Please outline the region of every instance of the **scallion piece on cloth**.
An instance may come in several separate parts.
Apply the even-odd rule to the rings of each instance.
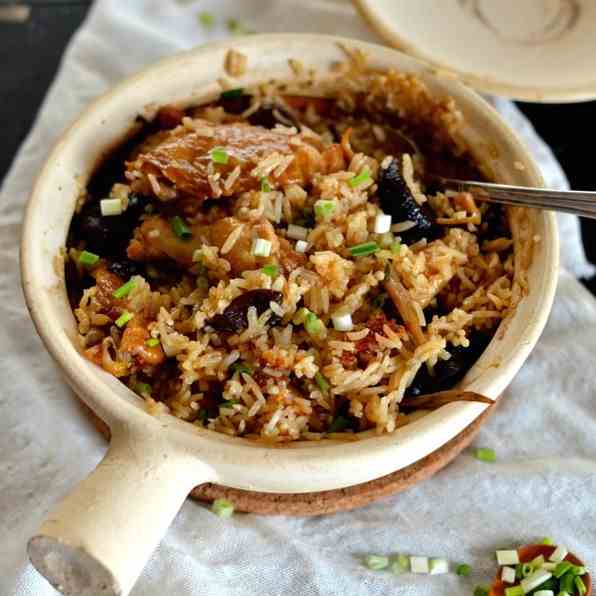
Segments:
[[[170,225],[173,232],[177,237],[183,240],[189,240],[192,236],[192,232],[188,227],[183,219],[179,216],[174,216],[170,221]]]
[[[135,386],[135,392],[141,395],[150,394],[151,392],[151,387],[152,386],[147,383],[137,383]]]
[[[225,149],[221,147],[216,147],[211,150],[211,158],[214,163],[221,164],[227,164],[229,160],[229,156]]]
[[[122,204],[121,200],[117,198],[111,199],[102,199],[100,202],[100,209],[102,216],[116,216],[122,214],[123,210]]]
[[[330,386],[330,385],[326,378],[319,372],[317,372],[314,378],[317,385],[322,392],[325,393],[329,390]]]
[[[427,557],[421,556],[410,556],[410,566],[412,573],[417,574],[429,574],[429,561]]]
[[[377,571],[385,569],[389,566],[389,559],[387,556],[379,555],[368,555],[365,559],[365,566],[372,570]]]
[[[471,566],[468,564],[462,563],[457,566],[455,571],[458,576],[461,576],[466,577],[470,575],[471,571]]]
[[[264,266],[263,265],[262,271],[264,274],[268,276],[273,278],[277,277],[279,273],[279,269],[277,265],[273,264],[269,264]]]
[[[320,199],[315,202],[314,207],[314,212],[317,217],[326,221],[330,219],[334,212],[336,207],[335,201],[331,200]]]
[[[368,255],[373,254],[379,250],[379,245],[375,242],[366,242],[361,244],[350,247],[349,250],[350,254],[355,257],[367,256]]]
[[[361,173],[348,180],[349,185],[353,188],[355,188],[367,182],[371,179],[370,173],[368,169],[364,169]]]
[[[233,515],[234,511],[234,506],[229,500],[225,499],[215,499],[211,506],[211,511],[221,518],[229,518]]]
[[[404,554],[399,554],[395,556],[393,561],[391,564],[391,570],[395,575],[399,575],[408,572],[409,570],[410,561],[408,556]]]
[[[431,558],[429,562],[429,567],[430,575],[436,575],[445,574],[449,573],[449,563],[447,559],[443,558]]]
[[[136,287],[136,281],[133,279],[129,279],[128,281],[118,288],[112,293],[113,297],[117,299],[121,299],[129,295],[132,290]]]
[[[486,463],[493,463],[497,460],[495,450],[488,448],[478,448],[474,450],[474,455],[477,459]]]
[[[125,326],[133,317],[134,319],[134,314],[128,311],[124,311],[116,320],[115,323],[117,327],[121,328]]]
[[[206,29],[212,29],[215,22],[214,17],[210,12],[203,11],[198,14],[198,19],[200,24]]]
[[[253,256],[267,257],[270,256],[272,245],[271,241],[262,238],[258,238],[253,241],[252,252]]]
[[[222,92],[220,95],[221,98],[234,98],[242,96],[244,92],[244,88],[233,88],[235,89],[230,89]],[[266,178],[262,178],[261,183],[262,185],[264,180],[266,182]]]
[[[78,259],[79,263],[85,266],[90,267],[96,264],[100,259],[99,255],[85,250],[83,250],[79,255]]]
[[[156,338],[151,338],[147,340],[146,341],[145,343],[147,347],[154,348],[160,345],[160,340]]]
[[[544,537],[541,542],[541,544],[546,545],[554,545],[554,540],[550,537]]]

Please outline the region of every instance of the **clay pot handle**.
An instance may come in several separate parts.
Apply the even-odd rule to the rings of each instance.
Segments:
[[[37,570],[62,594],[76,596],[123,596],[127,595],[193,486],[216,479],[209,467],[198,464],[196,459],[175,451],[155,433],[134,432],[124,426],[121,430],[112,429],[113,437],[107,454],[95,470],[84,480],[49,514],[36,535],[28,543],[29,558]]]

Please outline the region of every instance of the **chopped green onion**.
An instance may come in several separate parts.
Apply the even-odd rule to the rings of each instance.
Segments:
[[[372,570],[377,571],[385,569],[389,566],[389,559],[387,556],[379,555],[368,555],[365,559],[365,566]]]
[[[521,573],[524,578],[530,575],[533,571],[533,569],[530,563],[523,563],[521,569]]]
[[[368,242],[350,247],[349,250],[350,254],[355,257],[365,256],[373,254],[379,250],[379,245],[375,242]]]
[[[493,463],[497,460],[495,450],[488,448],[478,448],[474,450],[474,455],[477,459],[486,463]]]
[[[212,29],[215,21],[214,16],[210,13],[203,11],[198,14],[198,19],[201,25],[206,29]]]
[[[561,561],[563,562],[558,563],[554,571],[553,572],[554,577],[559,578],[560,578],[570,570],[571,570],[573,566],[570,562],[566,561]]]
[[[536,569],[541,568],[545,561],[544,556],[540,555],[536,557],[531,561],[530,560],[530,564],[533,569]]]
[[[436,575],[445,574],[449,573],[449,562],[444,558],[431,558],[429,564],[430,575]]]
[[[260,183],[260,188],[262,192],[271,192],[272,188],[268,181],[266,177],[262,177]]]
[[[474,590],[473,596],[489,596],[489,593],[490,587],[486,586],[477,586]]]
[[[549,589],[544,590],[540,590],[535,592],[533,592],[533,596],[555,596],[555,595],[554,591]]]
[[[269,275],[268,276],[273,278],[277,277],[279,273],[279,269],[277,265],[273,264],[270,264],[263,266],[262,271],[265,275]]]
[[[320,199],[315,202],[314,206],[314,210],[315,216],[326,221],[330,219],[336,208],[336,203],[332,200],[328,200]]]
[[[521,586],[513,586],[505,589],[505,596],[524,596],[525,592]]]
[[[332,421],[328,429],[327,433],[335,433],[344,431],[345,429],[349,427],[349,420],[344,416],[338,414]]]
[[[235,89],[230,89],[222,92],[220,96],[222,98],[236,98],[242,96],[244,92],[244,88],[233,88]],[[261,181],[261,182],[266,179],[264,177]]]
[[[581,577],[577,576],[576,576],[574,580],[575,587],[577,588],[577,593],[578,591],[579,596],[583,596],[586,594],[587,590],[585,585]]]
[[[521,579],[523,576],[522,569],[523,565],[520,563],[519,563],[515,566],[516,574],[516,579]]]
[[[567,573],[560,578],[559,587],[560,592],[567,592],[571,594],[575,591],[575,577],[572,573]]]
[[[151,387],[152,386],[147,383],[137,383],[135,386],[135,392],[141,395],[146,394],[150,394],[151,392]]]
[[[309,335],[314,336],[321,334],[325,328],[324,323],[313,313],[309,311],[305,318],[304,325],[305,329]]]
[[[391,565],[391,570],[395,575],[399,575],[408,571],[409,571],[409,567],[410,561],[408,556],[404,554],[398,554],[394,559]]]
[[[221,164],[228,164],[229,156],[225,149],[221,147],[216,147],[211,150],[211,158],[214,163]]]
[[[499,565],[513,565],[519,563],[519,556],[517,550],[497,550],[496,555],[497,561]]]
[[[552,572],[553,571],[555,570],[558,564],[553,562],[543,562],[541,566],[542,568]]]
[[[293,224],[289,224],[287,230],[287,237],[297,240],[306,240],[309,232],[307,228]]]
[[[229,31],[235,33],[235,32],[239,32],[242,28],[241,24],[240,23],[237,19],[231,18],[226,21],[226,25]]]
[[[309,243],[307,241],[303,240],[297,240],[295,247],[296,252],[303,254],[306,253],[309,247]]]
[[[548,560],[555,562],[560,562],[564,560],[568,554],[568,551],[566,547],[562,545],[558,545],[550,556]]]
[[[154,348],[159,346],[160,344],[160,340],[156,338],[151,338],[147,340],[146,340],[145,344],[147,347]]]
[[[229,408],[235,405],[241,403],[237,400],[228,400],[224,401],[220,404],[220,408]]]
[[[212,504],[211,508],[212,512],[221,518],[229,518],[233,515],[234,511],[234,506],[229,500],[225,499],[215,499]]]
[[[324,393],[328,392],[330,385],[326,378],[319,372],[318,371],[315,375],[315,381],[321,391]]]
[[[117,327],[121,328],[127,324],[133,317],[134,319],[134,314],[128,311],[124,311],[116,320],[115,323]]]
[[[337,314],[332,316],[332,322],[335,329],[342,332],[351,331],[353,328],[353,322],[352,317],[350,313],[345,313],[343,314]]]
[[[542,569],[538,569],[528,576],[521,580],[520,585],[523,590],[522,594],[530,593],[533,590],[539,587],[552,577],[551,573],[547,571]]]
[[[396,241],[396,242],[393,243],[390,248],[391,252],[395,254],[399,254],[401,251],[402,245],[401,243]]]
[[[102,199],[100,202],[100,209],[102,216],[116,216],[122,214],[123,209],[121,199],[117,198],[112,199]]]
[[[100,259],[99,255],[85,250],[83,250],[79,255],[78,259],[79,263],[85,266],[92,266],[96,264]]]
[[[471,571],[471,566],[468,564],[462,563],[457,566],[455,571],[458,576],[461,576],[466,577],[470,575]]]
[[[507,566],[502,567],[501,578],[504,583],[514,584],[516,580],[516,571],[513,567]]]
[[[237,362],[233,364],[232,363],[231,370],[235,373],[245,373],[249,375],[253,374],[252,368],[245,363],[241,362]]]
[[[368,181],[371,179],[370,173],[369,173],[368,169],[364,169],[359,175],[355,176],[348,181],[349,185],[353,188],[355,188]]]
[[[258,238],[253,241],[253,244],[251,252],[253,256],[266,257],[270,256],[272,245],[271,241],[262,238]]]
[[[388,296],[386,292],[382,292],[379,294],[373,299],[372,304],[373,308],[378,309],[382,308]]]
[[[112,296],[117,299],[121,299],[127,296],[136,286],[136,281],[131,278],[125,283],[113,292]]]
[[[176,216],[171,219],[170,223],[172,231],[175,235],[183,240],[189,240],[192,236],[192,232],[188,227],[183,219],[179,216]]]
[[[570,572],[574,575],[580,575],[578,576],[584,575],[587,571],[585,567],[584,566],[580,566],[572,565]]]
[[[554,540],[550,537],[544,537],[541,542],[541,544],[546,545],[554,545]]]

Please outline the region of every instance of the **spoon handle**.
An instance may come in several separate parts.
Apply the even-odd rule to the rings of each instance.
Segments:
[[[584,191],[562,191],[471,181],[439,177],[435,177],[437,181],[446,188],[460,192],[471,192],[476,199],[508,205],[544,209],[569,213],[590,218],[596,218],[596,192]]]

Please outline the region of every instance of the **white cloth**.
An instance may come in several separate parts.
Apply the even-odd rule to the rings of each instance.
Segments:
[[[495,416],[482,430],[477,443],[495,448],[500,459],[494,465],[484,464],[465,454],[430,480],[406,492],[353,512],[314,518],[262,517],[242,514],[224,522],[195,502],[186,502],[132,593],[137,596],[199,594],[207,596],[297,595],[311,596],[392,594],[426,596],[470,594],[473,584],[488,580],[495,568],[491,550],[551,534],[594,566],[596,547],[594,523],[596,413],[591,359],[596,350],[596,302],[569,273],[562,273],[554,310],[540,343],[505,395]],[[161,56],[227,34],[222,23],[233,17],[256,31],[317,31],[375,39],[346,0],[211,0],[177,3],[172,0],[100,0],[71,42],[36,123],[4,183],[0,203],[0,463],[0,595],[45,596],[55,593],[26,562],[25,544],[51,506],[94,467],[106,449],[103,441],[89,425],[36,335],[25,310],[19,287],[17,246],[24,202],[52,142],[89,100],[126,75]],[[403,576],[370,572],[361,565],[362,554],[398,552],[448,557],[474,566],[472,578]],[[533,150],[551,186],[566,187],[565,177],[547,148],[511,103],[499,100],[496,104]],[[580,244],[576,219],[563,217],[563,263],[576,273],[589,272]],[[217,16],[218,27],[206,34],[195,16],[202,9]]]

